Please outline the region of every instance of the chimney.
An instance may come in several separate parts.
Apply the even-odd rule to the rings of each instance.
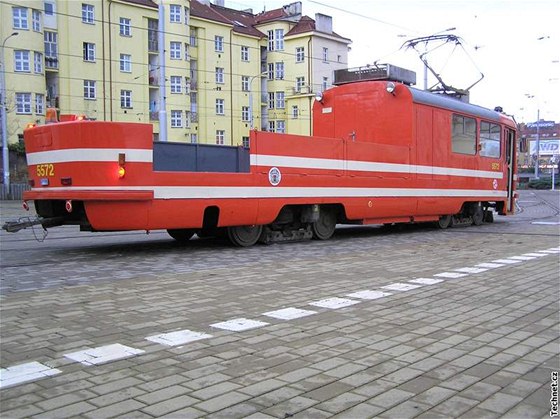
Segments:
[[[289,17],[297,16],[301,16],[302,12],[302,3],[298,1],[287,5],[283,6],[284,11],[286,12]]]
[[[316,13],[315,16],[315,28],[317,31],[325,33],[332,34],[332,17],[324,14]]]

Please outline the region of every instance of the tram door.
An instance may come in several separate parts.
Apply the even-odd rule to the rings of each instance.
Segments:
[[[514,182],[515,160],[516,156],[515,137],[515,131],[510,129],[506,129],[506,152],[507,174],[507,191],[508,195],[507,206],[507,213],[512,212],[515,206],[514,197]]]

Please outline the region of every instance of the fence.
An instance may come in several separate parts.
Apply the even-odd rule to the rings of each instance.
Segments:
[[[21,200],[23,197],[23,192],[30,189],[30,186],[26,183],[12,183],[9,188],[9,192],[6,186],[2,184],[0,186],[0,200]]]

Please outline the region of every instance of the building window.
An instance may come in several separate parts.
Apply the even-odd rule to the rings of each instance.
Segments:
[[[242,109],[241,114],[243,123],[244,122],[249,122],[250,116],[249,107],[247,106],[243,106]]]
[[[131,71],[131,55],[127,54],[120,54],[120,71],[130,73]]]
[[[282,62],[279,62],[275,63],[275,71],[276,75],[275,75],[277,80],[283,80],[284,78],[284,63]]]
[[[267,32],[268,38],[268,48],[267,46],[268,51],[273,51],[274,49],[274,30],[270,30]]]
[[[181,23],[181,7],[182,6],[173,4],[169,6],[170,8],[170,22],[173,23]]]
[[[476,121],[475,119],[454,114],[452,118],[452,152],[471,155],[476,154]]]
[[[171,127],[174,128],[182,128],[183,126],[182,115],[182,111],[180,110],[171,110]]]
[[[275,50],[279,50],[280,51],[284,49],[284,29],[276,29],[275,32]]]
[[[186,5],[184,8],[184,23],[185,25],[189,25],[190,17],[190,11],[188,7]]]
[[[84,80],[84,99],[95,99],[96,97],[96,82],[93,80]]]
[[[15,50],[14,53],[14,70],[18,72],[30,72],[30,52],[23,50]]]
[[[322,86],[321,84],[322,91],[323,91],[327,90],[328,86],[328,77],[323,77],[322,80]]]
[[[120,97],[121,104],[121,108],[132,108],[132,91],[128,90],[121,90]]]
[[[268,124],[268,131],[271,132],[275,132],[275,121],[269,121]]]
[[[121,36],[131,37],[131,19],[121,17],[119,20],[119,32]]]
[[[82,4],[82,21],[83,23],[94,24],[94,6],[92,5],[86,4]]]
[[[225,141],[225,131],[223,130],[216,130],[216,144],[221,145],[223,145]]]
[[[198,137],[196,133],[191,133],[190,136],[190,142],[194,144],[198,143]]]
[[[45,63],[46,68],[58,68],[57,49],[57,32],[51,32],[45,31],[44,34]]]
[[[225,115],[225,112],[224,99],[216,99],[215,104],[216,114],[219,115]]]
[[[38,10],[33,9],[32,12],[32,26],[33,30],[37,32],[41,32],[41,12]]]
[[[16,93],[16,113],[19,114],[31,114],[31,93]]]
[[[83,59],[84,61],[93,62],[95,61],[95,44],[93,43],[84,42],[83,45]]]
[[[481,121],[480,126],[480,155],[486,157],[496,158],[500,158],[501,153],[500,146],[501,141],[500,132],[500,127],[499,125]]]
[[[197,45],[197,28],[190,27],[190,43],[191,47],[196,47]]]
[[[246,62],[249,61],[249,47],[245,46],[241,46],[241,60]]]
[[[250,146],[250,137],[246,136],[243,136],[242,139],[242,146],[245,148],[249,148]]]
[[[181,50],[182,46],[181,42],[170,42],[170,59],[181,59]]]
[[[45,96],[42,94],[36,94],[35,101],[35,114],[40,115],[44,115],[45,111]]]
[[[184,51],[185,59],[186,61],[190,60],[189,48],[189,44],[188,43],[184,43]]]
[[[215,70],[215,79],[216,83],[221,84],[225,83],[224,82],[224,69],[222,68],[216,67]]]
[[[185,112],[185,128],[190,128],[191,120],[191,116],[190,112],[186,111]]]
[[[304,87],[305,83],[305,77],[296,77],[296,90],[297,92],[301,92],[303,87]]]
[[[215,36],[215,51],[218,52],[223,52],[224,50],[224,38],[221,36]]]
[[[276,122],[276,132],[279,133],[285,133],[285,121],[283,120],[279,120],[277,121]]]
[[[268,109],[274,109],[275,95],[275,93],[273,92],[269,92],[268,95]]]
[[[249,76],[241,76],[241,87],[242,91],[249,91],[250,85],[249,87],[250,81],[250,80]]]
[[[280,91],[276,92],[276,108],[279,109],[284,109],[285,107],[285,94],[283,91]]]
[[[298,119],[299,115],[299,109],[297,105],[293,105],[291,115],[292,115],[292,119]]]
[[[54,4],[49,2],[44,1],[44,11],[45,15],[52,16],[54,15]]]
[[[38,52],[34,52],[34,72],[40,74],[44,73],[43,72],[43,54]]]
[[[181,76],[171,76],[170,79],[170,92],[173,93],[182,93],[181,80]]]
[[[268,63],[267,66],[267,79],[270,80],[274,80],[274,63]]]
[[[297,63],[304,62],[305,55],[304,51],[304,47],[297,47],[296,50],[296,61]]]
[[[13,23],[13,28],[16,29],[22,29],[26,30],[29,28],[28,25],[28,10],[27,8],[19,7],[13,7],[12,9]]]
[[[323,46],[322,53],[323,61],[324,63],[328,63],[328,48],[324,47]]]
[[[185,76],[184,78],[185,86],[185,94],[190,94],[190,90],[191,82],[190,78]]]

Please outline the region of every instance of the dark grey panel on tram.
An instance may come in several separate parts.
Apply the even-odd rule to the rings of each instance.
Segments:
[[[242,147],[219,145],[164,142],[153,142],[153,166],[155,171],[167,171],[241,173],[248,173],[250,170],[250,160],[249,149]]]
[[[412,94],[414,102],[442,108],[469,115],[477,116],[483,119],[498,122],[500,122],[500,113],[475,105],[463,102],[457,99],[449,97],[444,95],[431,93],[426,91],[420,90],[413,88],[409,88]]]

